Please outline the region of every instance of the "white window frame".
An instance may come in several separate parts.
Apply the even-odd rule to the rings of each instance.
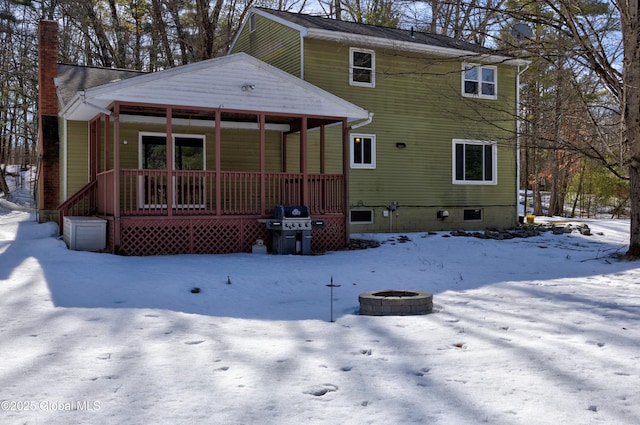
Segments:
[[[457,185],[497,185],[498,180],[497,165],[497,143],[492,141],[486,141],[462,139],[453,139],[452,144],[452,184]],[[457,179],[457,150],[456,146],[460,144],[466,145],[491,146],[491,171],[492,175],[490,180],[482,179],[484,180],[473,180]],[[483,174],[485,170],[484,159],[484,155],[482,156],[483,162],[482,166]],[[466,157],[463,166],[466,171]]]
[[[202,134],[190,134],[172,133],[172,148],[173,146],[171,170],[175,170],[175,164],[176,146],[175,142],[176,138],[184,138],[201,139],[203,148],[203,166],[202,171],[206,171],[206,135]],[[144,165],[143,150],[143,139],[145,136],[158,137],[166,137],[166,133],[156,132],[138,132],[138,159],[139,169],[143,169]],[[146,204],[144,201],[144,181],[142,175],[138,179],[138,204],[139,208],[167,208],[167,204]],[[188,205],[177,204],[175,198],[176,194],[175,190],[173,191],[174,197],[172,204],[173,208],[196,207],[203,208],[207,201],[203,198],[202,204]],[[173,183],[175,189],[175,175]],[[206,194],[206,190],[202,191]]]
[[[349,51],[349,83],[351,86],[368,87],[375,88],[375,51],[368,49],[364,49],[351,47]],[[371,68],[358,67],[354,65],[354,53],[362,53],[371,55]],[[354,69],[359,69],[370,70],[371,74],[371,82],[366,82],[354,81]]]
[[[370,208],[353,208],[355,209],[350,209],[349,214],[349,223],[352,224],[357,225],[374,224],[374,216],[375,218],[374,210]],[[360,221],[353,221],[352,218],[352,212],[355,212],[353,211],[362,212],[369,212],[371,217],[370,220]]]
[[[249,21],[250,33],[252,33],[256,30],[255,15],[256,14],[251,14],[250,18],[249,16]]]
[[[497,66],[476,64],[472,63],[462,63],[462,77],[461,88],[462,96],[475,98],[496,100],[498,96],[498,70]],[[483,82],[483,70],[492,70],[494,78],[492,82]],[[477,84],[477,92],[473,93],[466,93],[466,82],[468,81],[473,82]],[[477,75],[476,79],[471,79],[467,78],[467,68],[475,68],[477,71]],[[485,83],[493,85],[493,94],[484,94],[482,88]]]
[[[350,135],[350,160],[351,168],[356,169],[376,169],[376,136],[377,135],[373,134],[354,133]],[[371,139],[371,163],[366,163],[362,162],[358,163],[355,162],[355,152],[356,140],[357,138],[364,139]]]

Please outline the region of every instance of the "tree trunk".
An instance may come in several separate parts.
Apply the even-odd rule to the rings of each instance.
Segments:
[[[578,187],[577,187],[575,200],[574,200],[571,212],[571,217],[575,217],[575,214],[577,206],[578,201],[582,195],[583,182],[586,168],[586,166],[584,158],[583,157],[578,183]]]
[[[115,0],[109,0],[109,6],[111,13],[112,23],[116,41],[115,54],[113,55],[113,59],[117,68],[124,69],[126,66],[126,54],[124,36],[124,30],[121,24],[120,18],[116,4]]]
[[[630,231],[630,240],[628,256],[640,258],[640,24],[638,14],[638,1],[627,2],[627,11],[621,10],[621,22],[624,50],[623,78],[624,82],[624,113],[623,117],[624,127],[624,135],[631,149],[631,159],[629,168],[630,188],[630,216],[631,220]]]
[[[167,1],[167,7],[172,18],[174,22],[175,27],[181,54],[180,63],[183,65],[189,64],[193,55],[193,46],[188,43],[187,37],[187,33],[180,17],[180,11],[178,6],[175,1]]]
[[[152,0],[152,6],[153,24],[155,27],[155,31],[162,45],[162,49],[165,53],[166,61],[166,67],[170,68],[175,66],[173,54],[167,33],[167,27],[164,21],[162,14],[162,8],[158,0]]]

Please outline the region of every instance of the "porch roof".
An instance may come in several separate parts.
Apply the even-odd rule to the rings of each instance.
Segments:
[[[349,121],[365,120],[370,114],[364,109],[244,53],[230,55],[113,82],[77,92],[60,112],[61,117],[71,120],[87,121],[117,102],[142,103],[149,105],[169,105],[174,107],[215,109],[300,116],[345,118]]]

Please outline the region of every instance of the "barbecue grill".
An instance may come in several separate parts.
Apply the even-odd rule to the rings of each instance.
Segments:
[[[279,205],[274,208],[274,218],[266,222],[267,229],[272,230],[272,254],[292,254],[311,255],[311,246],[312,230],[324,228],[324,221],[311,218],[308,207],[304,206],[285,206]]]

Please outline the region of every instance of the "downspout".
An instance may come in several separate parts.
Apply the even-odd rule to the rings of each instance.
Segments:
[[[350,158],[351,152],[351,142],[349,138],[349,134],[351,131],[369,124],[373,121],[373,112],[369,112],[368,118],[364,120],[349,126],[345,118],[342,122],[342,174],[344,177],[344,212],[346,235],[345,245],[349,245],[350,240],[349,223],[350,219],[349,214],[349,204],[350,200],[349,185]]]
[[[63,193],[62,195],[62,199],[67,200],[68,186],[68,122],[66,118],[62,118],[63,130],[62,140],[63,148],[63,152],[64,152],[62,160],[63,163],[62,168],[62,183],[63,187],[62,189]]]
[[[362,127],[371,123],[373,118],[374,113],[373,112],[369,112],[368,114],[368,118],[365,120],[361,122],[357,123],[353,125],[348,128],[349,131]]]
[[[68,122],[66,118],[62,117],[63,130],[62,139],[62,147],[63,151],[62,164],[62,199],[66,200],[68,191],[68,136]],[[59,85],[59,78],[57,77],[53,79],[54,85],[57,95],[60,100]],[[63,103],[59,101],[60,105]]]
[[[373,112],[368,112],[368,118],[358,123],[349,126],[345,118],[343,121],[342,127],[343,141],[343,165],[344,187],[344,199],[345,219],[346,239],[345,243],[347,246],[350,242],[350,230],[349,226],[350,222],[349,210],[350,200],[349,182],[350,162],[350,152],[351,154],[349,133],[353,130],[362,127],[371,123],[374,115]]]
[[[305,76],[304,75],[304,35],[301,31],[300,36],[300,79],[304,80]]]
[[[521,119],[520,115],[521,110],[520,103],[520,76],[529,68],[530,64],[527,64],[521,71],[519,64],[517,69],[516,84],[516,152],[516,218],[518,221],[519,217],[518,209],[519,211],[520,183],[521,163],[520,159],[521,139]],[[526,216],[526,205],[524,205],[524,211],[523,215]],[[526,191],[526,184],[525,189]]]

